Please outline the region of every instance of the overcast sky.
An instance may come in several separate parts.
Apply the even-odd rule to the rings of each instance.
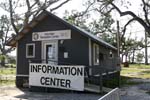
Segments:
[[[69,2],[62,7],[60,9],[56,10],[56,15],[59,15],[57,16],[62,17],[66,9],[67,11],[76,10],[81,11],[85,9],[85,7],[83,7],[83,3],[87,0],[73,0]],[[144,30],[142,26],[137,22],[135,23],[134,23],[128,26],[127,28],[127,30],[128,28],[127,33],[133,32],[132,33],[131,37],[135,39],[136,37],[139,41],[141,38],[142,37],[144,37]],[[130,1],[132,5],[128,7],[128,11],[129,10],[136,12],[136,14],[138,14],[142,15],[142,11],[140,10],[140,6],[139,6],[141,2],[141,0],[128,0]],[[114,13],[113,14],[113,18],[114,16],[115,20],[119,20],[120,22],[120,26],[123,26],[130,17],[129,15],[127,19],[127,17],[120,17],[118,13],[116,12]],[[127,8],[123,6],[120,7],[122,11],[125,11]],[[11,53],[11,55],[15,55],[15,51]],[[7,13],[5,12],[1,12],[1,14],[3,13]]]

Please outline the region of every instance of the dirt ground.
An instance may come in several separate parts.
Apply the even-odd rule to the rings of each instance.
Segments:
[[[90,93],[79,93],[75,92],[67,93],[43,93],[35,92],[31,92],[26,89],[25,90],[21,90],[17,88],[14,86],[10,86],[8,87],[4,86],[0,88],[0,100],[98,100],[101,96],[100,94]]]
[[[31,92],[26,89],[22,90],[19,89],[14,86],[4,86],[0,87],[0,100],[97,100],[103,95],[92,93],[79,93],[75,92],[69,93],[43,93],[35,92]],[[141,82],[141,84],[134,85],[130,86],[125,86],[120,88],[120,92],[121,100],[150,100],[150,79],[134,79],[130,81],[134,81]]]

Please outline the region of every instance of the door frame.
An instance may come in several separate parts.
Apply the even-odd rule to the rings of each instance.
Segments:
[[[58,61],[58,40],[50,40],[46,41],[42,41],[42,46],[41,47],[42,51],[41,49],[41,54],[42,58],[41,56],[42,60],[45,60],[41,62],[46,63],[46,45],[55,44],[56,48],[56,52],[55,50],[56,54],[55,53],[56,58],[56,61]],[[58,64],[58,63],[59,62],[55,63]]]

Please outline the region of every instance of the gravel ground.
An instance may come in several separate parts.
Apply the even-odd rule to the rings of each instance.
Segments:
[[[0,90],[0,100],[98,100],[101,96],[100,94],[90,93],[74,93],[76,92],[68,93],[44,93],[34,92],[30,92],[26,90],[22,90],[24,91],[18,89],[15,87],[1,87]]]
[[[146,93],[149,92],[150,92],[150,80],[148,79],[135,79],[131,81],[142,82],[141,84],[130,86],[126,86],[120,89],[121,93],[120,91],[121,95],[121,100],[150,100],[150,94]]]

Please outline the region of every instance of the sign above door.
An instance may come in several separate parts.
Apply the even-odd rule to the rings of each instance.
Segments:
[[[71,39],[71,30],[59,30],[55,31],[51,31],[39,32],[33,32],[32,37],[32,41],[38,41],[51,40],[60,40],[67,39]]]

